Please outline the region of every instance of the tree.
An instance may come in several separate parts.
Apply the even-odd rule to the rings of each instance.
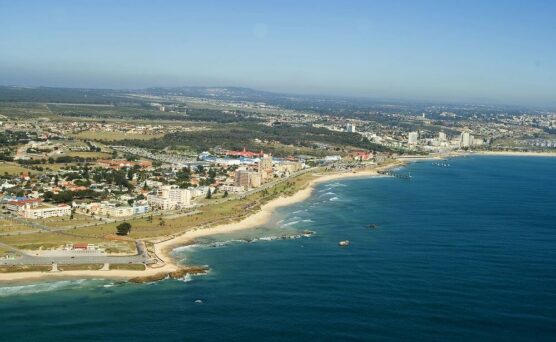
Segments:
[[[116,227],[117,229],[117,235],[124,236],[129,234],[131,230],[131,224],[127,222],[123,222]]]
[[[227,189],[224,193],[223,198],[224,198],[228,197],[228,193]]]
[[[206,197],[206,199],[211,199],[212,195],[212,193],[209,187]]]

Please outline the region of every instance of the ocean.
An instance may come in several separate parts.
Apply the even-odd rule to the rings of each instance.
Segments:
[[[310,199],[276,211],[270,222],[257,229],[200,239],[195,245],[177,249],[174,253],[177,258],[191,264],[211,265],[209,275],[145,284],[123,284],[105,280],[69,280],[27,284],[0,285],[0,340],[5,341],[107,340],[128,341],[156,340],[167,341],[227,340],[310,341],[344,340],[509,341],[555,341],[556,334],[556,158],[524,157],[464,157],[449,160],[447,168],[428,161],[411,164],[398,172],[411,172],[411,180],[384,177],[342,180],[319,184]],[[349,247],[337,246],[340,240],[350,240]],[[315,232],[311,237],[302,233],[307,230]]]

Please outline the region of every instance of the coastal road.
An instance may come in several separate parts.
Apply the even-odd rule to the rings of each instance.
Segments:
[[[50,265],[55,263],[59,265],[66,264],[106,264],[104,263],[113,264],[137,264],[150,263],[150,260],[141,255],[129,256],[106,256],[92,255],[88,256],[85,254],[78,256],[34,256],[26,254],[18,257],[12,260],[0,260],[0,265]]]

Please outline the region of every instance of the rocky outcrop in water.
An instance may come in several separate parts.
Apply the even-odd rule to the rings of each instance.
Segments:
[[[207,266],[189,266],[187,267],[182,267],[176,271],[170,272],[161,272],[153,275],[147,276],[141,276],[129,279],[129,282],[134,283],[145,283],[158,281],[170,278],[171,279],[180,279],[188,275],[193,275],[206,274],[209,269]]]

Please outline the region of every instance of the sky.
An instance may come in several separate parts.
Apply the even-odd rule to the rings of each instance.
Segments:
[[[240,86],[287,93],[338,95],[364,97],[427,100],[493,102],[520,104],[556,105],[556,1],[457,1],[453,0],[375,1],[288,1],[139,1],[112,0],[82,1],[22,1],[0,0],[0,85],[106,88],[141,88],[155,86]]]

